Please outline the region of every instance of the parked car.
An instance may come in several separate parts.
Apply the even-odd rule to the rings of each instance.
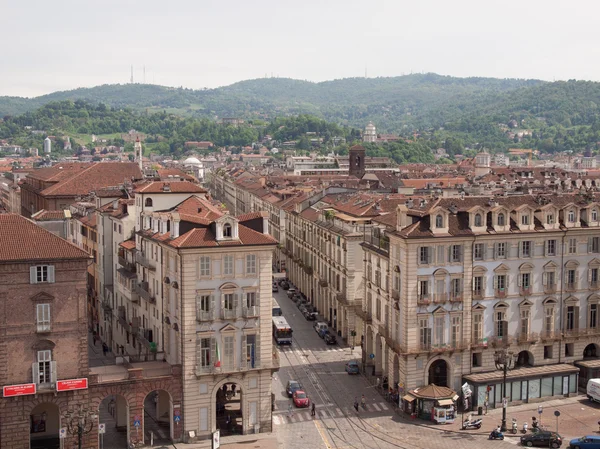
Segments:
[[[316,321],[318,314],[315,312],[310,312],[308,311],[304,313],[304,316],[307,321]]]
[[[320,337],[324,339],[326,335],[327,335],[331,332],[330,331],[329,329],[321,329],[318,333]]]
[[[303,315],[308,312],[307,311],[306,305],[300,305],[299,308],[300,313],[304,314]]]
[[[303,299],[299,298],[301,299],[298,299],[296,305],[297,303],[298,308],[304,307],[308,304],[307,300]]]
[[[335,335],[328,332],[328,333],[325,334],[324,339],[325,343],[329,345],[332,345],[337,343],[337,339]]]
[[[562,439],[559,434],[555,432],[547,431],[539,431],[539,432],[522,436],[521,439],[521,445],[529,447],[537,446],[538,447],[544,447],[559,448],[562,444]]]
[[[316,322],[314,326],[315,331],[316,331],[319,335],[321,330],[327,330],[328,328],[328,327],[327,323],[323,322]]]
[[[285,282],[287,281],[282,281],[280,284],[281,288],[285,289],[283,290],[288,290],[290,287],[289,283]]]
[[[569,445],[569,449],[600,449],[600,436],[586,436],[571,440]]]
[[[272,292],[278,292],[279,290],[277,284],[273,284],[272,288]]]
[[[299,408],[304,407],[308,407],[310,404],[309,398],[303,390],[298,390],[294,392],[293,397],[294,405]]]
[[[294,393],[298,390],[302,390],[302,385],[297,381],[293,380],[289,380],[287,383],[286,390],[288,397],[292,397]]]
[[[358,362],[356,360],[352,360],[348,362],[347,362],[345,366],[345,371],[349,374],[359,374],[360,371]]]
[[[293,288],[289,287],[287,290],[287,294],[288,298],[292,298],[296,292],[297,291]]]

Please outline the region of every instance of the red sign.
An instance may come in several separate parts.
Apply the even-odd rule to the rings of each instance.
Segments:
[[[36,383],[30,383],[28,384],[6,386],[3,387],[3,397],[11,397],[25,395],[29,395],[36,394]]]
[[[88,388],[88,378],[81,378],[79,379],[59,380],[56,384],[56,388],[58,392],[63,391],[79,390]]]

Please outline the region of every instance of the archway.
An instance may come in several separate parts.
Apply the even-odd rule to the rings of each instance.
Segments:
[[[437,359],[430,365],[429,369],[428,384],[434,384],[439,386],[449,387],[448,376],[448,365],[446,361],[442,359]]]
[[[523,351],[519,352],[516,359],[515,364],[516,367],[524,367],[533,366],[534,363],[533,356],[529,351]]]
[[[104,423],[106,431],[104,435],[99,435],[99,447],[101,447],[100,442],[100,438],[103,438],[103,443],[104,447],[127,447],[129,426],[129,407],[126,399],[120,395],[110,395],[103,399],[99,406],[98,413],[99,419],[99,423]]]
[[[172,405],[172,399],[169,393],[164,390],[154,390],[146,395],[144,402],[144,440],[146,444],[154,443],[155,444],[168,444],[172,443],[173,435],[171,424],[174,419]]]
[[[217,389],[215,401],[216,401],[216,428],[220,430],[221,436],[234,435],[239,435],[243,434],[243,422],[242,391],[239,384],[232,382],[227,382]]]
[[[597,358],[600,353],[600,351],[598,351],[598,345],[591,343],[586,346],[583,352],[583,355],[584,359],[591,358]]]
[[[60,411],[58,405],[51,403],[42,403],[34,407],[30,415],[30,449],[60,449],[60,444],[59,432],[60,426]]]

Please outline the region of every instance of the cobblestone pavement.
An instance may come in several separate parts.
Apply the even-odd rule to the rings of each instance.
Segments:
[[[453,449],[481,449],[509,447],[519,445],[521,433],[515,435],[509,434],[504,441],[489,441],[488,435],[501,421],[501,410],[492,410],[483,418],[484,422],[482,429],[464,431],[460,429],[460,417],[455,423],[446,425],[435,425],[429,422],[409,419],[384,399],[364,376],[350,376],[344,370],[346,361],[361,357],[357,349],[352,354],[349,347],[343,345],[327,346],[312,328],[312,322],[307,322],[282,289],[276,296],[284,315],[294,330],[294,342],[292,347],[280,347],[281,370],[273,376],[273,391],[276,396],[276,406],[273,418],[273,431],[279,442],[279,448],[292,449],[320,448],[329,449],[354,449],[421,448],[426,449],[447,448],[450,444]],[[552,431],[556,426],[555,410],[560,410],[559,429],[567,447],[569,439],[598,431],[600,408],[579,397],[543,403],[542,424],[547,424]],[[292,402],[285,393],[285,385],[289,379],[300,381],[311,400],[316,404],[317,416],[312,418],[308,409],[288,409]],[[537,414],[538,404],[527,404],[508,408],[507,418],[509,428],[513,417],[517,418],[520,428],[526,419],[530,425],[532,416]],[[353,408],[354,397],[359,399],[364,393],[368,407],[357,412]]]

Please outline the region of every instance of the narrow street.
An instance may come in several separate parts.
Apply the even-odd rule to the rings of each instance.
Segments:
[[[501,419],[501,410],[494,410],[484,417],[484,427],[480,430],[460,431],[460,417],[453,425],[437,426],[421,421],[410,421],[405,415],[397,413],[392,404],[386,401],[367,380],[363,375],[348,375],[345,371],[345,362],[353,359],[360,360],[360,346],[352,355],[349,346],[339,345],[327,346],[313,329],[314,322],[306,321],[294,303],[288,299],[285,290],[281,289],[278,293],[273,293],[281,307],[283,314],[293,330],[294,341],[291,347],[280,347],[281,370],[273,377],[273,390],[276,399],[273,419],[274,431],[281,447],[289,448],[362,449],[421,448],[425,449],[446,448],[450,445],[455,449],[481,449],[520,446],[519,439],[522,433],[507,435],[504,441],[488,441],[489,430],[499,424]],[[310,409],[296,409],[284,390],[289,379],[300,381],[310,399],[316,403],[317,416],[312,419]],[[564,439],[563,447],[567,447],[569,439],[586,434],[594,434],[598,428],[590,422],[572,428],[566,420],[572,413],[564,413],[560,431]],[[537,413],[537,404],[527,404],[513,409],[521,427],[523,420]],[[584,406],[572,398],[547,408],[546,414],[550,416],[556,407],[573,410]],[[360,399],[364,393],[367,403],[367,410],[360,408],[358,414],[353,407],[354,398]],[[597,422],[595,405],[585,404],[590,416]],[[292,413],[287,409],[292,403]]]

